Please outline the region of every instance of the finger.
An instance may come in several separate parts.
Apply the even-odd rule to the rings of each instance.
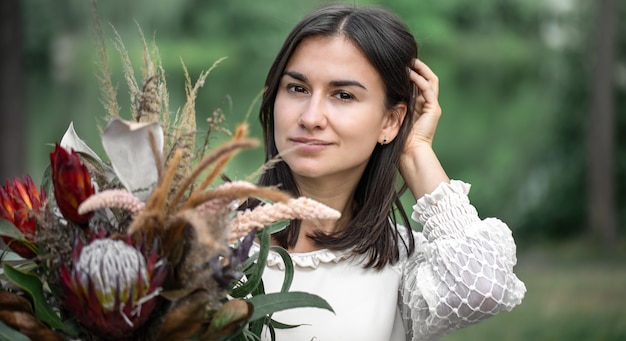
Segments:
[[[430,81],[434,83],[438,83],[438,77],[424,62],[418,59],[414,59],[413,62],[413,69],[418,73]]]
[[[425,63],[418,59],[413,59],[413,70],[426,79],[431,83],[436,94],[438,94],[439,86],[439,78]]]
[[[419,91],[420,95],[424,98],[425,102],[437,103],[437,91],[435,85],[425,78],[413,70],[411,70],[410,74],[410,78],[416,85]]]
[[[416,100],[416,108],[420,109],[423,108],[424,105],[426,101],[424,97],[420,95]]]

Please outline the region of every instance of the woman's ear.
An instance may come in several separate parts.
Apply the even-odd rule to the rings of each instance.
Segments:
[[[383,122],[383,126],[378,141],[381,144],[387,144],[391,142],[398,134],[403,121],[406,115],[407,109],[407,105],[404,103],[400,103],[389,109],[385,111],[385,116]]]

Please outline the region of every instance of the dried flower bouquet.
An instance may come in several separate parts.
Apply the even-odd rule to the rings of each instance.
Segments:
[[[132,102],[131,120],[123,120],[110,77],[102,32],[98,31],[98,45],[101,68],[101,88],[109,122],[102,134],[102,143],[109,161],[104,161],[77,136],[72,124],[50,155],[50,166],[39,189],[28,175],[8,181],[0,189],[0,233],[8,248],[2,255],[2,271],[0,298],[0,340],[205,340],[258,339],[262,329],[288,327],[270,319],[274,311],[301,306],[331,309],[323,299],[306,293],[288,292],[293,272],[288,268],[282,293],[265,295],[261,279],[272,233],[284,226],[276,223],[287,219],[338,219],[340,213],[308,198],[294,198],[273,188],[259,187],[247,181],[228,181],[217,184],[229,159],[239,150],[258,146],[257,140],[248,138],[246,124],[239,125],[228,141],[213,149],[204,146],[196,153],[196,125],[195,98],[210,70],[202,73],[193,86],[185,68],[187,101],[178,115],[170,119],[166,82],[156,47],[150,54],[144,39],[143,86],[137,86],[125,47],[116,32],[116,46],[121,54]],[[249,198],[261,199],[266,203],[251,211],[237,211],[240,202]],[[223,119],[218,111],[209,120],[211,133]],[[249,257],[250,246],[256,238],[261,247],[259,252]],[[289,265],[291,261],[286,251],[275,247]]]

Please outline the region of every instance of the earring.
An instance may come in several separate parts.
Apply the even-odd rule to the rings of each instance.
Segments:
[[[380,145],[385,145],[387,143],[387,139],[388,138],[384,137],[382,143],[381,141]]]

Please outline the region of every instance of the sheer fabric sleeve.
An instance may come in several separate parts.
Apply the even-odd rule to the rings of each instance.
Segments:
[[[399,305],[407,333],[407,340],[434,340],[452,331],[472,324],[494,315],[503,310],[508,311],[520,303],[527,289],[512,271],[516,261],[516,248],[510,229],[500,220],[493,218],[481,220],[467,197],[470,185],[453,179],[450,184],[442,183],[434,192],[419,199],[414,207],[413,218],[424,226],[422,233],[416,233],[416,250],[403,265],[402,283],[399,294]]]

